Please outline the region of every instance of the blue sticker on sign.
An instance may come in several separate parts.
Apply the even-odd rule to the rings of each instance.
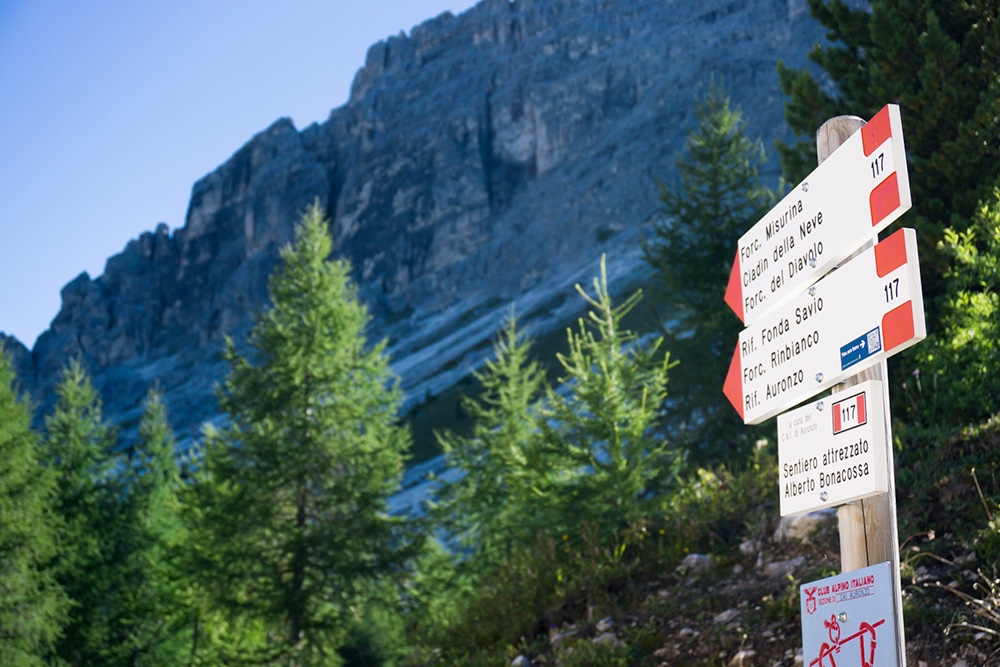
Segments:
[[[856,339],[841,347],[840,354],[842,371],[881,351],[882,349],[880,327],[877,327]]]

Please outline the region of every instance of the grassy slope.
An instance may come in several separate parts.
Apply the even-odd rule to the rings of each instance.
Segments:
[[[537,580],[511,573],[503,583],[507,593],[485,587],[466,627],[455,627],[436,664],[508,664],[521,653],[535,665],[795,665],[801,642],[798,602],[798,585],[839,571],[839,547],[835,524],[830,524],[805,544],[778,543],[772,538],[778,522],[774,453],[764,450],[752,466],[740,471],[699,471],[671,501],[663,502],[634,537],[623,557],[617,559],[598,548],[591,557],[579,555],[575,570],[543,605],[533,604],[529,589]],[[1000,418],[957,434],[918,432],[898,425],[897,475],[908,664],[953,665],[961,658],[969,665],[990,665],[1000,644],[990,634],[947,627],[983,607],[964,604],[959,592],[982,598],[987,589],[978,572],[992,576],[1000,551],[1000,536],[988,520],[997,513],[1000,493]],[[702,574],[679,567],[685,554],[698,552],[710,556],[713,567]],[[544,571],[550,553],[540,547],[536,552],[536,569]],[[1000,617],[988,615],[978,621],[1000,631]],[[780,566],[768,577],[767,564],[789,564],[784,573]],[[520,636],[504,636],[513,625],[525,630]],[[493,638],[484,622],[496,617]],[[477,637],[472,647],[461,637]],[[976,491],[976,478],[985,496]]]

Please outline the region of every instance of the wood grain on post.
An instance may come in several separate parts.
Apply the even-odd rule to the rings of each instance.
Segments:
[[[838,516],[842,572],[847,572],[883,562],[889,562],[894,591],[894,603],[897,633],[895,638],[900,667],[905,667],[906,663],[901,593],[898,528],[895,495],[894,464],[886,364],[884,360],[874,366],[851,377],[833,388],[834,395],[864,381],[876,380],[881,382],[885,415],[886,466],[888,481],[888,492],[838,507]],[[855,116],[839,116],[826,121],[817,131],[816,139],[818,162],[822,163],[845,141],[865,124],[864,120]],[[852,259],[877,242],[877,235],[848,258]]]

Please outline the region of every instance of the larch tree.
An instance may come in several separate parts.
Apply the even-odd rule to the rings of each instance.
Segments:
[[[60,586],[56,582],[48,565],[55,554],[56,516],[49,510],[54,478],[41,463],[39,438],[30,427],[30,411],[26,399],[19,399],[16,381],[9,357],[0,346],[0,664],[21,667],[45,664],[44,658],[51,653],[65,618],[67,600]]]
[[[336,650],[343,641],[359,597],[370,582],[396,564],[406,546],[402,520],[388,515],[387,498],[398,486],[409,441],[408,431],[397,423],[401,398],[382,343],[369,347],[365,331],[369,316],[359,301],[347,261],[330,261],[332,243],[327,221],[315,204],[296,228],[294,243],[281,250],[281,265],[269,282],[269,303],[241,348],[228,339],[225,355],[231,369],[219,398],[229,422],[217,432],[209,431],[188,515],[202,578],[200,588],[210,597],[216,643],[230,659],[289,665],[337,664]]]
[[[450,539],[471,552],[477,569],[503,558],[514,547],[529,544],[540,527],[538,506],[552,470],[540,433],[538,401],[544,395],[545,375],[539,363],[531,359],[531,344],[518,329],[513,311],[496,338],[493,358],[486,361],[484,371],[474,373],[482,388],[477,397],[463,397],[462,406],[474,421],[473,432],[465,438],[451,433],[439,434],[438,439],[454,477],[451,481],[443,480],[436,493],[436,512]]]
[[[175,565],[176,554],[184,545],[186,534],[181,520],[178,494],[183,483],[175,453],[175,439],[167,419],[167,412],[161,393],[155,388],[147,393],[138,432],[139,437],[125,471],[128,495],[123,508],[127,521],[123,562],[118,567],[123,584],[119,593],[121,615],[114,647],[114,658],[123,664],[142,665],[182,664],[190,645],[191,614],[187,609],[183,583]]]
[[[577,284],[577,290],[591,308],[586,317],[579,318],[577,330],[567,329],[568,353],[556,355],[563,371],[557,386],[547,391],[542,431],[554,472],[558,471],[550,483],[550,493],[558,496],[551,503],[562,511],[550,519],[549,530],[570,540],[579,539],[585,529],[597,530],[601,542],[613,541],[642,518],[652,498],[670,488],[679,469],[682,454],[658,429],[672,366],[670,353],[663,350],[663,337],[642,342],[621,323],[642,296],[640,291],[616,305],[609,292],[605,260],[602,256],[599,277],[593,280],[593,295]]]

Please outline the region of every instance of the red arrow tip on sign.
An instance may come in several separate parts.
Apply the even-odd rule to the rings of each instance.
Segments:
[[[744,418],[743,395],[741,369],[741,358],[740,354],[739,343],[737,343],[722,391],[739,414],[742,420]]]
[[[725,301],[737,315],[744,322],[742,287],[740,277],[740,266],[738,250],[734,260],[725,295]]]

